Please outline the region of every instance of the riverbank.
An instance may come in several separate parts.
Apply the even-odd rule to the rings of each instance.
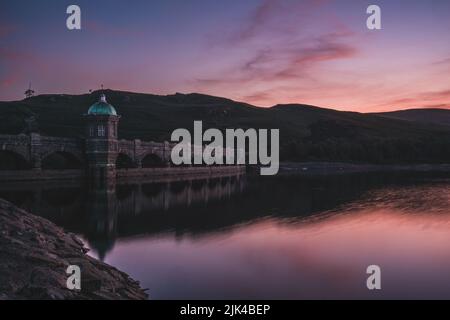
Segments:
[[[134,299],[148,299],[147,295],[137,282],[124,273],[87,255],[87,251],[80,239],[45,219],[31,214],[0,198],[0,299]],[[69,265],[78,265],[81,269],[81,290],[70,290],[66,288],[67,275],[66,270]]]

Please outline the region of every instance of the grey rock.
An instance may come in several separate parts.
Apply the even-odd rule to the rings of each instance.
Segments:
[[[4,200],[0,199],[0,300],[17,299],[39,299],[52,300],[75,299],[147,299],[148,296],[138,283],[127,275],[113,267],[86,255],[88,249],[83,246],[83,242],[74,235],[65,231],[46,219],[36,216],[21,209]],[[66,270],[69,265],[78,265],[81,270],[81,290],[69,290],[66,286],[67,277]]]

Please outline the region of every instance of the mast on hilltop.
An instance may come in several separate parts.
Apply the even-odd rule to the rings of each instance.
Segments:
[[[32,90],[31,86],[31,82],[29,83],[29,87],[25,92],[25,94],[24,92],[26,98],[29,98],[33,96],[35,92],[36,91]]]

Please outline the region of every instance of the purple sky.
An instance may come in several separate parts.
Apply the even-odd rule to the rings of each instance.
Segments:
[[[0,100],[20,100],[30,80],[37,93],[85,93],[104,84],[106,88],[161,94],[171,94],[177,92],[197,92],[227,97],[261,106],[295,102],[363,112],[424,107],[450,108],[450,1],[444,0],[236,0],[223,1],[201,0],[127,1],[123,0],[31,1],[2,1],[0,13]],[[66,29],[66,7],[71,4],[78,4],[82,11],[82,31],[70,31]],[[366,8],[371,4],[378,4],[382,10],[382,30],[372,32],[366,28]]]

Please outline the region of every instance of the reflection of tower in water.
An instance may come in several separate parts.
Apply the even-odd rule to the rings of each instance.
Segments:
[[[89,190],[87,209],[88,224],[87,235],[90,247],[96,251],[98,258],[103,261],[106,255],[114,246],[116,237],[117,223],[117,217],[118,213],[117,206],[115,184],[107,183],[104,188],[98,188]]]

